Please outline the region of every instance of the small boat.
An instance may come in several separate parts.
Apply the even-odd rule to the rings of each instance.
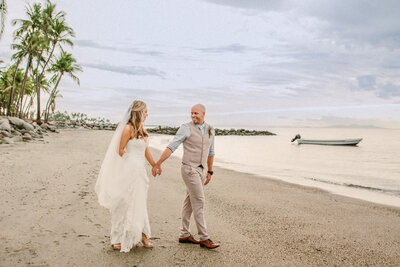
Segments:
[[[333,140],[320,140],[302,139],[299,133],[290,141],[293,142],[296,140],[297,140],[298,144],[305,144],[324,145],[337,145],[356,146],[361,140],[362,142],[362,138],[353,139]]]

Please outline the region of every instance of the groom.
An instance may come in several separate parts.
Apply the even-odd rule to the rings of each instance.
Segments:
[[[158,161],[153,168],[153,173],[161,172],[161,165],[183,142],[184,151],[181,169],[181,174],[187,190],[182,210],[182,221],[179,240],[180,243],[187,243],[200,244],[201,247],[212,249],[219,247],[219,244],[215,244],[208,236],[204,214],[205,199],[203,185],[207,185],[211,180],[214,156],[214,130],[204,120],[206,108],[201,104],[197,104],[191,108],[191,115],[192,121],[181,125],[173,140],[164,151]],[[193,212],[200,239],[198,242],[190,233],[189,224],[190,226],[190,217]]]

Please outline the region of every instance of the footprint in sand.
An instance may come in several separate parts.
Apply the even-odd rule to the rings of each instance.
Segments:
[[[79,235],[76,236],[78,237],[91,237],[88,235],[79,234]]]
[[[33,258],[34,258],[38,257],[36,250],[31,248],[30,250],[29,248],[29,252]]]

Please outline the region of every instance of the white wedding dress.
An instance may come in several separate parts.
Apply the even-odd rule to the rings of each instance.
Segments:
[[[125,149],[126,153],[116,161],[111,173],[111,166],[105,165],[102,169],[98,180],[96,184],[96,193],[98,194],[100,204],[109,209],[111,214],[111,229],[110,238],[112,244],[116,244],[121,243],[121,252],[129,252],[131,248],[141,242],[143,232],[150,239],[151,233],[147,210],[147,196],[149,184],[149,180],[145,166],[145,151],[149,143],[142,138],[138,139],[135,138],[128,141]]]
[[[126,146],[126,156],[124,155],[124,162],[119,176],[120,182],[119,184],[121,192],[120,198],[116,201],[114,206],[110,209],[112,220],[110,239],[112,244],[121,243],[121,252],[129,252],[133,246],[142,241],[142,232],[150,239],[151,233],[147,210],[147,196],[149,184],[149,180],[145,166],[145,150],[148,144],[143,138],[139,139],[133,139],[129,140]]]

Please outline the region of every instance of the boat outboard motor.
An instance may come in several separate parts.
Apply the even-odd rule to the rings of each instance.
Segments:
[[[300,134],[298,134],[290,141],[293,142],[298,139],[302,139],[301,138]]]

